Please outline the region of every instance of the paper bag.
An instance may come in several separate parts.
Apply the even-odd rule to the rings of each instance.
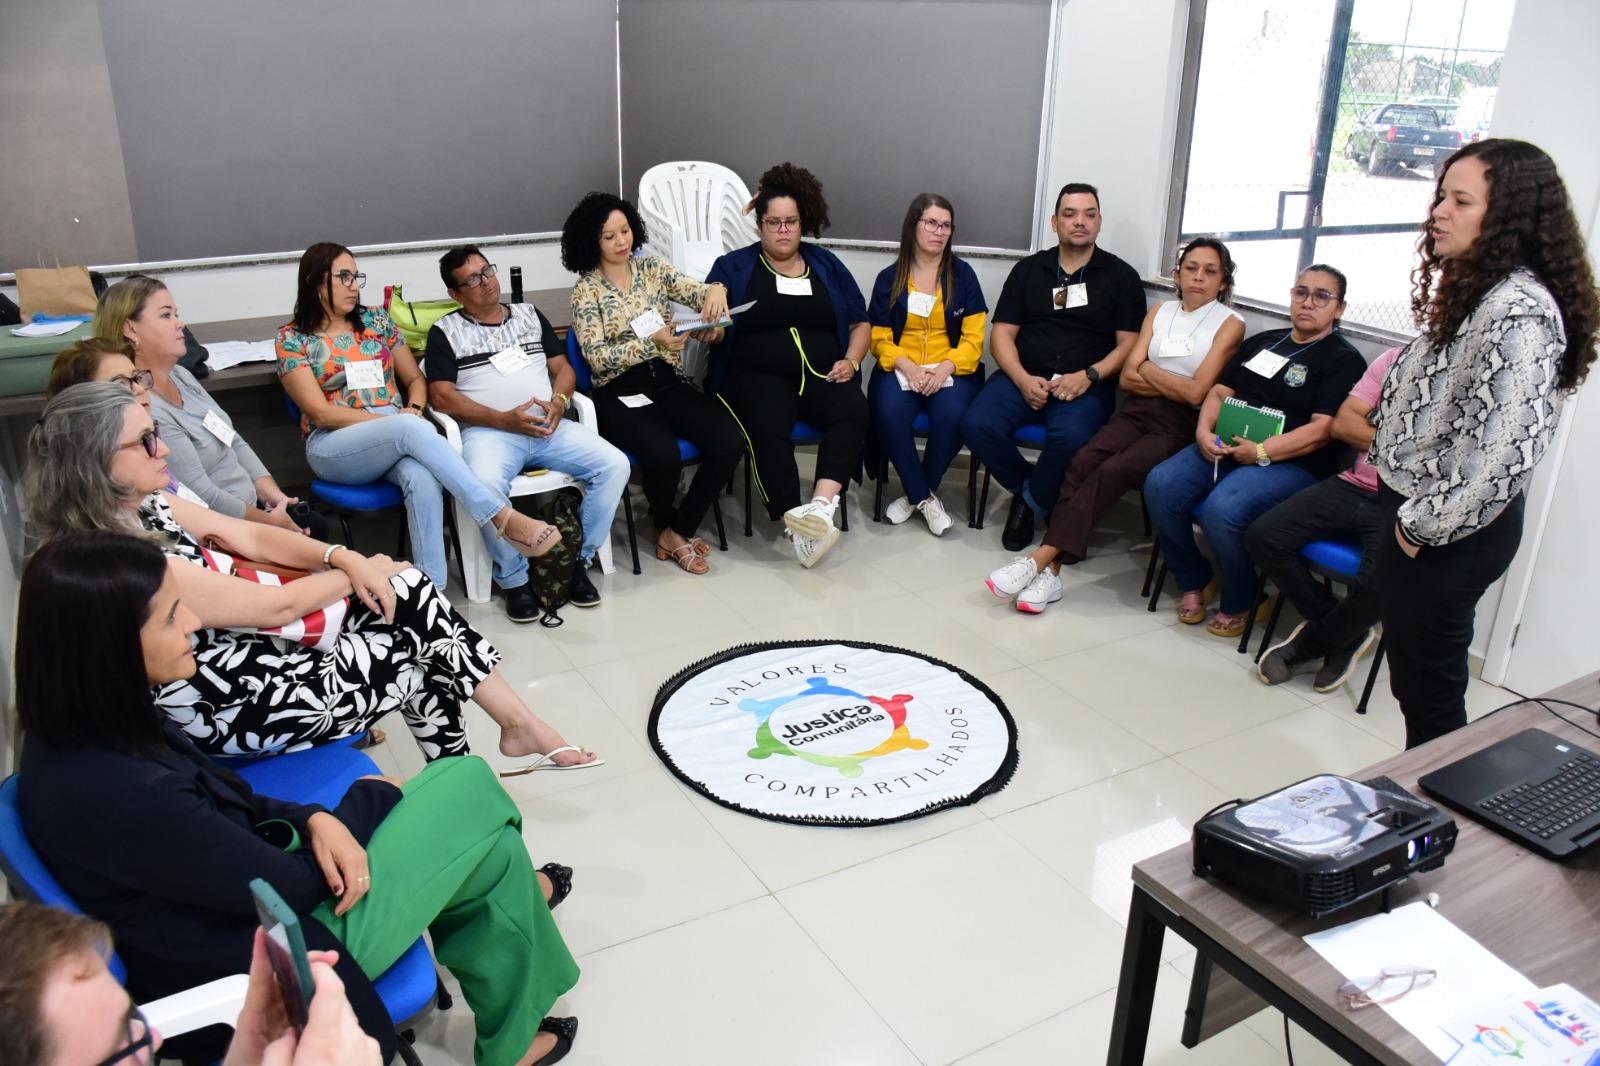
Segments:
[[[97,300],[87,267],[61,267],[57,258],[51,255],[57,265],[50,267],[43,266],[45,255],[41,252],[39,268],[18,268],[15,273],[22,317],[30,322],[36,314],[55,316],[94,315]]]

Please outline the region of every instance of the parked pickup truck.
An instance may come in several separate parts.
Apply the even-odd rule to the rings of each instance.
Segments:
[[[1432,174],[1432,164],[1454,152],[1460,146],[1460,136],[1456,130],[1443,127],[1434,107],[1401,103],[1381,105],[1365,114],[1347,141],[1345,151],[1349,158],[1365,165],[1370,174],[1398,173],[1403,166],[1409,166],[1426,174]]]

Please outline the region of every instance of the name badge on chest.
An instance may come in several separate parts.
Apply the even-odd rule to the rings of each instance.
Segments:
[[[661,315],[655,310],[651,309],[631,320],[630,325],[640,340],[648,342],[654,334],[660,331],[665,326],[665,322]]]
[[[1288,358],[1263,349],[1244,364],[1245,369],[1269,379],[1275,376],[1288,362]]]
[[[231,446],[236,436],[236,432],[216,411],[208,411],[205,416],[203,422],[204,427],[225,446]]]
[[[1076,283],[1052,289],[1055,307],[1068,309],[1086,305],[1088,301],[1086,283]]]
[[[489,363],[502,375],[508,377],[531,365],[531,357],[518,345],[513,345],[489,358]]]
[[[1168,336],[1163,338],[1157,353],[1158,358],[1172,359],[1185,358],[1192,355],[1194,346],[1192,337],[1176,337]]]
[[[357,361],[348,361],[345,365],[346,386],[353,390],[371,390],[383,388],[385,382],[384,363],[376,358]]]
[[[908,310],[910,314],[925,318],[931,315],[935,299],[934,295],[920,292],[908,292]]]
[[[794,278],[778,275],[775,279],[777,293],[782,295],[799,296],[812,296],[811,280],[809,276]]]

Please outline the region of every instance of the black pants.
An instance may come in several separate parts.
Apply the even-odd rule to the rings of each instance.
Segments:
[[[1380,535],[1387,531],[1376,493],[1368,492],[1341,477],[1331,477],[1298,492],[1254,521],[1245,534],[1246,546],[1260,567],[1310,624],[1301,634],[1317,648],[1329,650],[1353,650],[1379,619],[1378,595],[1373,583]],[[1318,540],[1361,541],[1361,564],[1343,600],[1338,599],[1305,563],[1298,550]]]
[[[653,359],[633,367],[592,392],[601,436],[627,453],[639,469],[651,519],[658,535],[669,528],[685,538],[693,538],[722,486],[727,483],[744,447],[736,427],[722,406],[687,382],[669,364]],[[680,437],[694,444],[702,456],[682,500],[674,503],[684,463],[676,439]],[[643,395],[651,402],[642,406],[627,407],[620,398]]]
[[[814,375],[803,379],[803,390],[793,374],[781,375],[739,368],[730,374],[719,395],[736,419],[750,451],[753,477],[772,520],[803,502],[791,431],[796,420],[803,420],[823,433],[816,460],[816,478],[848,483],[858,469],[870,417],[867,400],[857,380],[837,384]]]
[[[1391,690],[1399,703],[1407,725],[1407,749],[1466,725],[1465,694],[1468,681],[1468,655],[1477,604],[1485,590],[1505,573],[1520,544],[1525,500],[1519,495],[1487,526],[1462,539],[1446,545],[1423,547],[1414,559],[1404,554],[1394,534],[1397,511],[1406,499],[1383,484],[1379,488],[1384,527],[1378,552],[1376,581],[1391,673]]]

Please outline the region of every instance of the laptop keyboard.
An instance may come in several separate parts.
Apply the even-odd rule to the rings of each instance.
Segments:
[[[1555,775],[1540,783],[1522,783],[1479,803],[1484,810],[1538,838],[1547,840],[1600,811],[1600,759],[1579,752],[1559,767]]]

